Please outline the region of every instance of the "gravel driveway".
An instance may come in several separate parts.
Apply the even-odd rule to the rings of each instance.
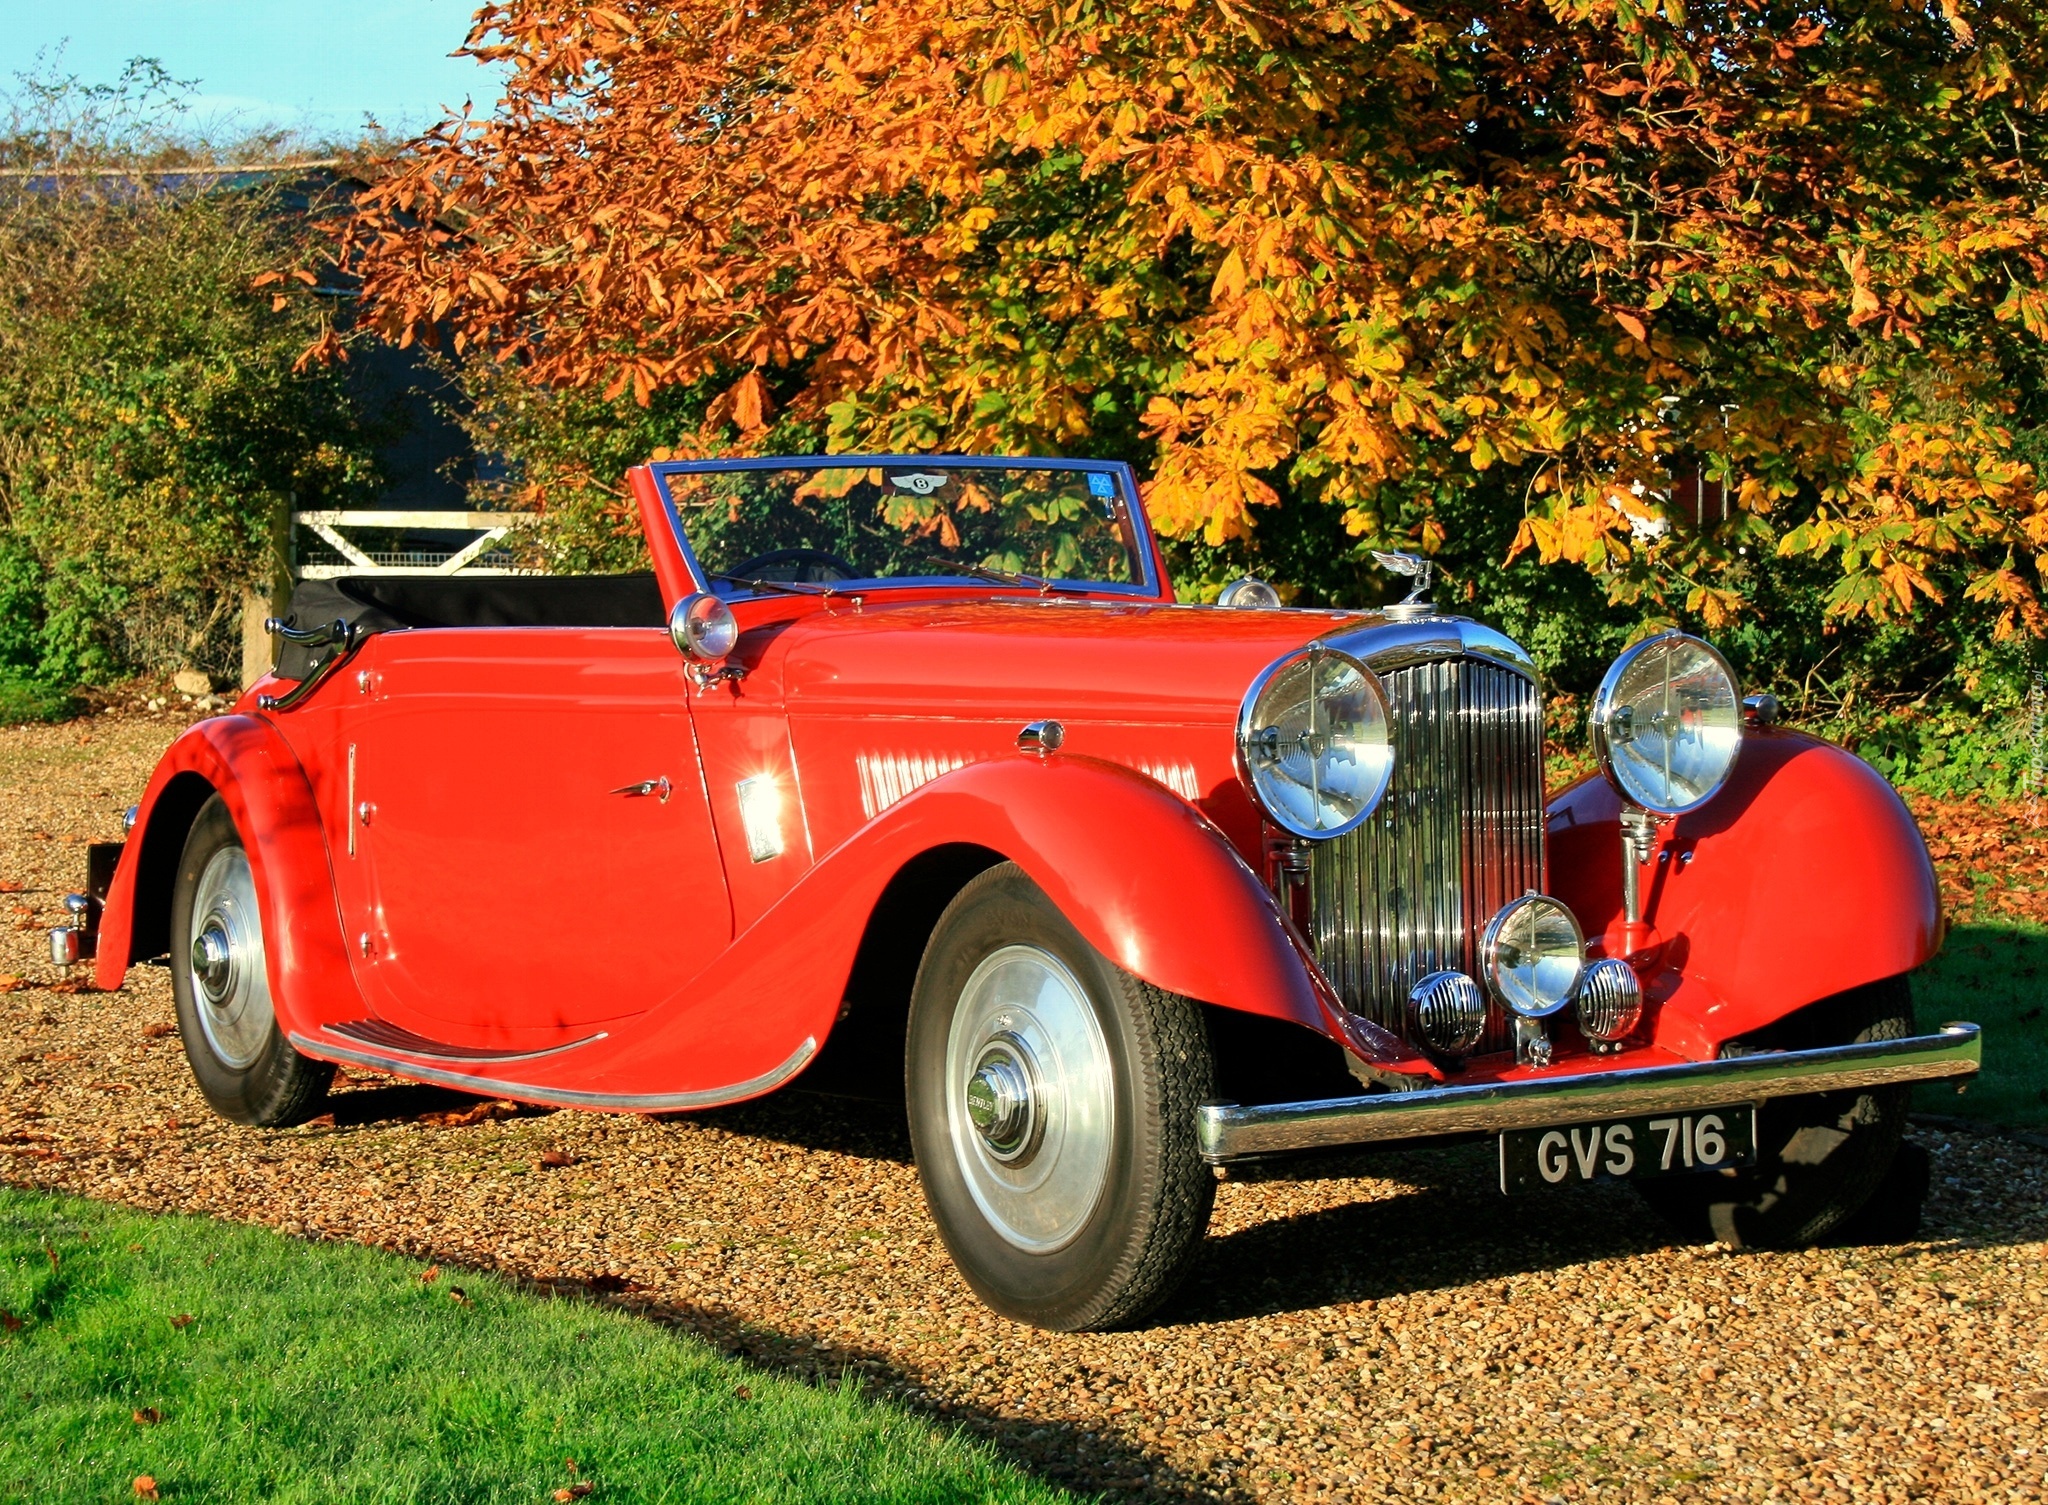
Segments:
[[[237,1129],[213,1119],[185,1073],[166,971],[141,967],[118,996],[52,991],[42,935],[83,875],[83,841],[111,838],[176,722],[113,712],[67,727],[0,731],[0,879],[22,883],[0,967],[28,980],[0,997],[0,1178],[152,1208],[216,1214],[603,1293],[779,1370],[862,1374],[871,1388],[987,1436],[1015,1462],[1070,1485],[1154,1498],[1541,1500],[2043,1500],[2048,1392],[2048,1152],[1988,1135],[1915,1130],[1936,1166],[1922,1241],[1766,1256],[1673,1246],[1627,1191],[1599,1187],[1506,1204],[1493,1189],[1488,1146],[1333,1161],[1289,1179],[1227,1181],[1192,1284],[1148,1330],[1112,1335],[1048,1336],[988,1314],[952,1272],[922,1206],[899,1115],[795,1094],[705,1115],[650,1120],[519,1109],[352,1072],[339,1083],[331,1122],[278,1133]]]

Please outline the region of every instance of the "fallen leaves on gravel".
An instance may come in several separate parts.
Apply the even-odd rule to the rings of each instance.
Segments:
[[[144,1027],[142,1034],[145,1039],[160,1039],[175,1034],[177,1030],[177,1025],[169,1023],[156,1023]]]
[[[576,1156],[565,1151],[550,1149],[542,1153],[538,1158],[538,1165],[544,1168],[558,1168],[576,1165]]]
[[[1977,800],[1941,800],[1915,795],[1908,802],[1926,840],[1936,870],[1944,907],[1952,917],[2010,917],[2048,924],[2048,833],[2034,824],[2023,801],[2000,805]]]
[[[21,976],[9,974],[0,976],[0,993],[9,993],[27,988],[31,985]]]
[[[24,884],[18,880],[0,880],[0,893],[19,893],[24,891]]]
[[[437,1127],[467,1127],[482,1122],[513,1117],[518,1114],[520,1104],[507,1100],[484,1100],[467,1109],[432,1112],[420,1115],[418,1122]]]

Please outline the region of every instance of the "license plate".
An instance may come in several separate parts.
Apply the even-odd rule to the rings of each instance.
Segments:
[[[1501,1190],[1509,1195],[1598,1180],[1635,1179],[1718,1170],[1754,1162],[1755,1112],[1752,1104],[1679,1113],[1651,1114],[1555,1128],[1508,1131],[1499,1137]]]

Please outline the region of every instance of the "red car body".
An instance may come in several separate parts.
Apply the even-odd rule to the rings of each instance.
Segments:
[[[705,676],[659,626],[480,626],[372,632],[318,683],[267,681],[172,745],[145,791],[99,919],[97,985],[118,988],[129,965],[171,950],[172,892],[188,830],[217,793],[248,851],[278,1026],[301,1055],[546,1105],[661,1112],[735,1102],[799,1079],[837,1037],[864,1032],[871,1077],[901,1079],[903,1000],[946,900],[991,863],[1012,862],[1100,954],[1134,978],[1228,1019],[1272,1021],[1255,1048],[1278,1055],[1277,1119],[1237,1120],[1231,1107],[1203,1108],[1206,1158],[1595,1116],[1573,1093],[1611,1084],[1610,1112],[1667,1100],[1659,1087],[1725,1068],[1731,1045],[1824,1000],[1910,972],[1938,951],[1944,929],[1930,860],[1911,817],[1887,782],[1849,752],[1797,732],[1752,724],[1726,787],[1704,806],[1660,823],[1639,852],[1640,922],[1624,924],[1622,799],[1598,776],[1554,796],[1543,810],[1543,867],[1527,877],[1575,913],[1594,954],[1625,957],[1642,985],[1642,1026],[1604,1050],[1563,1024],[1547,1059],[1525,1060],[1501,1038],[1457,1061],[1361,1011],[1325,956],[1324,888],[1289,880],[1290,841],[1247,791],[1236,733],[1248,689],[1266,667],[1313,642],[1339,642],[1384,664],[1470,663],[1534,681],[1526,654],[1483,626],[1444,614],[1223,609],[1177,603],[1150,535],[1152,586],[1055,593],[988,581],[734,599],[740,637],[721,673]],[[630,474],[663,607],[708,591],[657,466]],[[1833,1062],[1830,1086],[1962,1074],[1976,1067],[1975,1033],[1917,1037],[1912,1066]],[[1288,1090],[1288,1040],[1351,1066],[1353,1102],[1326,1072]],[[769,801],[777,850],[762,858],[741,799]],[[1058,751],[1020,745],[1020,728],[1048,721],[1065,728]],[[1414,1126],[1378,1129],[1359,1110],[1391,1102]],[[1453,948],[1469,960],[1485,915],[1476,910]],[[1245,1064],[1219,1045],[1219,1080]]]
[[[1146,982],[1220,1007],[1291,1021],[1392,1068],[1442,1078],[1421,1055],[1348,1024],[1272,889],[1273,841],[1235,772],[1231,734],[1245,686],[1274,657],[1373,613],[1189,609],[1171,598],[1076,600],[992,587],[872,595],[856,608],[787,595],[737,602],[747,679],[698,694],[663,628],[455,629],[373,636],[338,681],[289,714],[258,710],[269,681],[174,743],[153,775],[101,921],[97,985],[118,988],[131,961],[162,952],[168,861],[204,791],[221,791],[252,843],[279,1012],[301,1050],[538,1102],[652,1111],[740,1100],[792,1079],[830,1036],[880,896],[920,855],[971,844],[1019,863],[1099,948]],[[1791,730],[1754,731],[1723,800],[1665,828],[1645,869],[1649,918],[1666,944],[1649,982],[1651,1030],[1626,1053],[1567,1055],[1552,1071],[1712,1059],[1722,1044],[1829,994],[1913,969],[1938,951],[1943,928],[1933,872],[1917,827],[1891,787],[1853,754]],[[1558,795],[1548,807],[1551,885],[1593,936],[1619,925],[1618,796],[1596,777]],[[788,782],[791,845],[775,863],[748,862],[731,791],[737,778],[766,772]],[[649,470],[632,473],[670,605],[700,585],[685,573]],[[367,1054],[342,1028],[369,1021],[478,1055]],[[1017,749],[1018,726],[1049,717],[1065,725],[1065,747],[1047,759]],[[1463,1082],[1527,1074],[1508,1054],[1460,1074]],[[623,798],[612,789],[666,776],[670,798]],[[908,789],[874,792],[895,770]]]

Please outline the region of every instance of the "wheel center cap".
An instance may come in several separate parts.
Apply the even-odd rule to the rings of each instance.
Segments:
[[[996,1045],[984,1053],[965,1091],[967,1116],[991,1153],[1002,1159],[1012,1158],[1026,1148],[1034,1123],[1033,1083],[1028,1068],[1004,1045]]]
[[[192,971],[209,997],[217,1001],[227,991],[232,969],[232,946],[230,938],[218,919],[210,920],[193,942],[191,957]]]

